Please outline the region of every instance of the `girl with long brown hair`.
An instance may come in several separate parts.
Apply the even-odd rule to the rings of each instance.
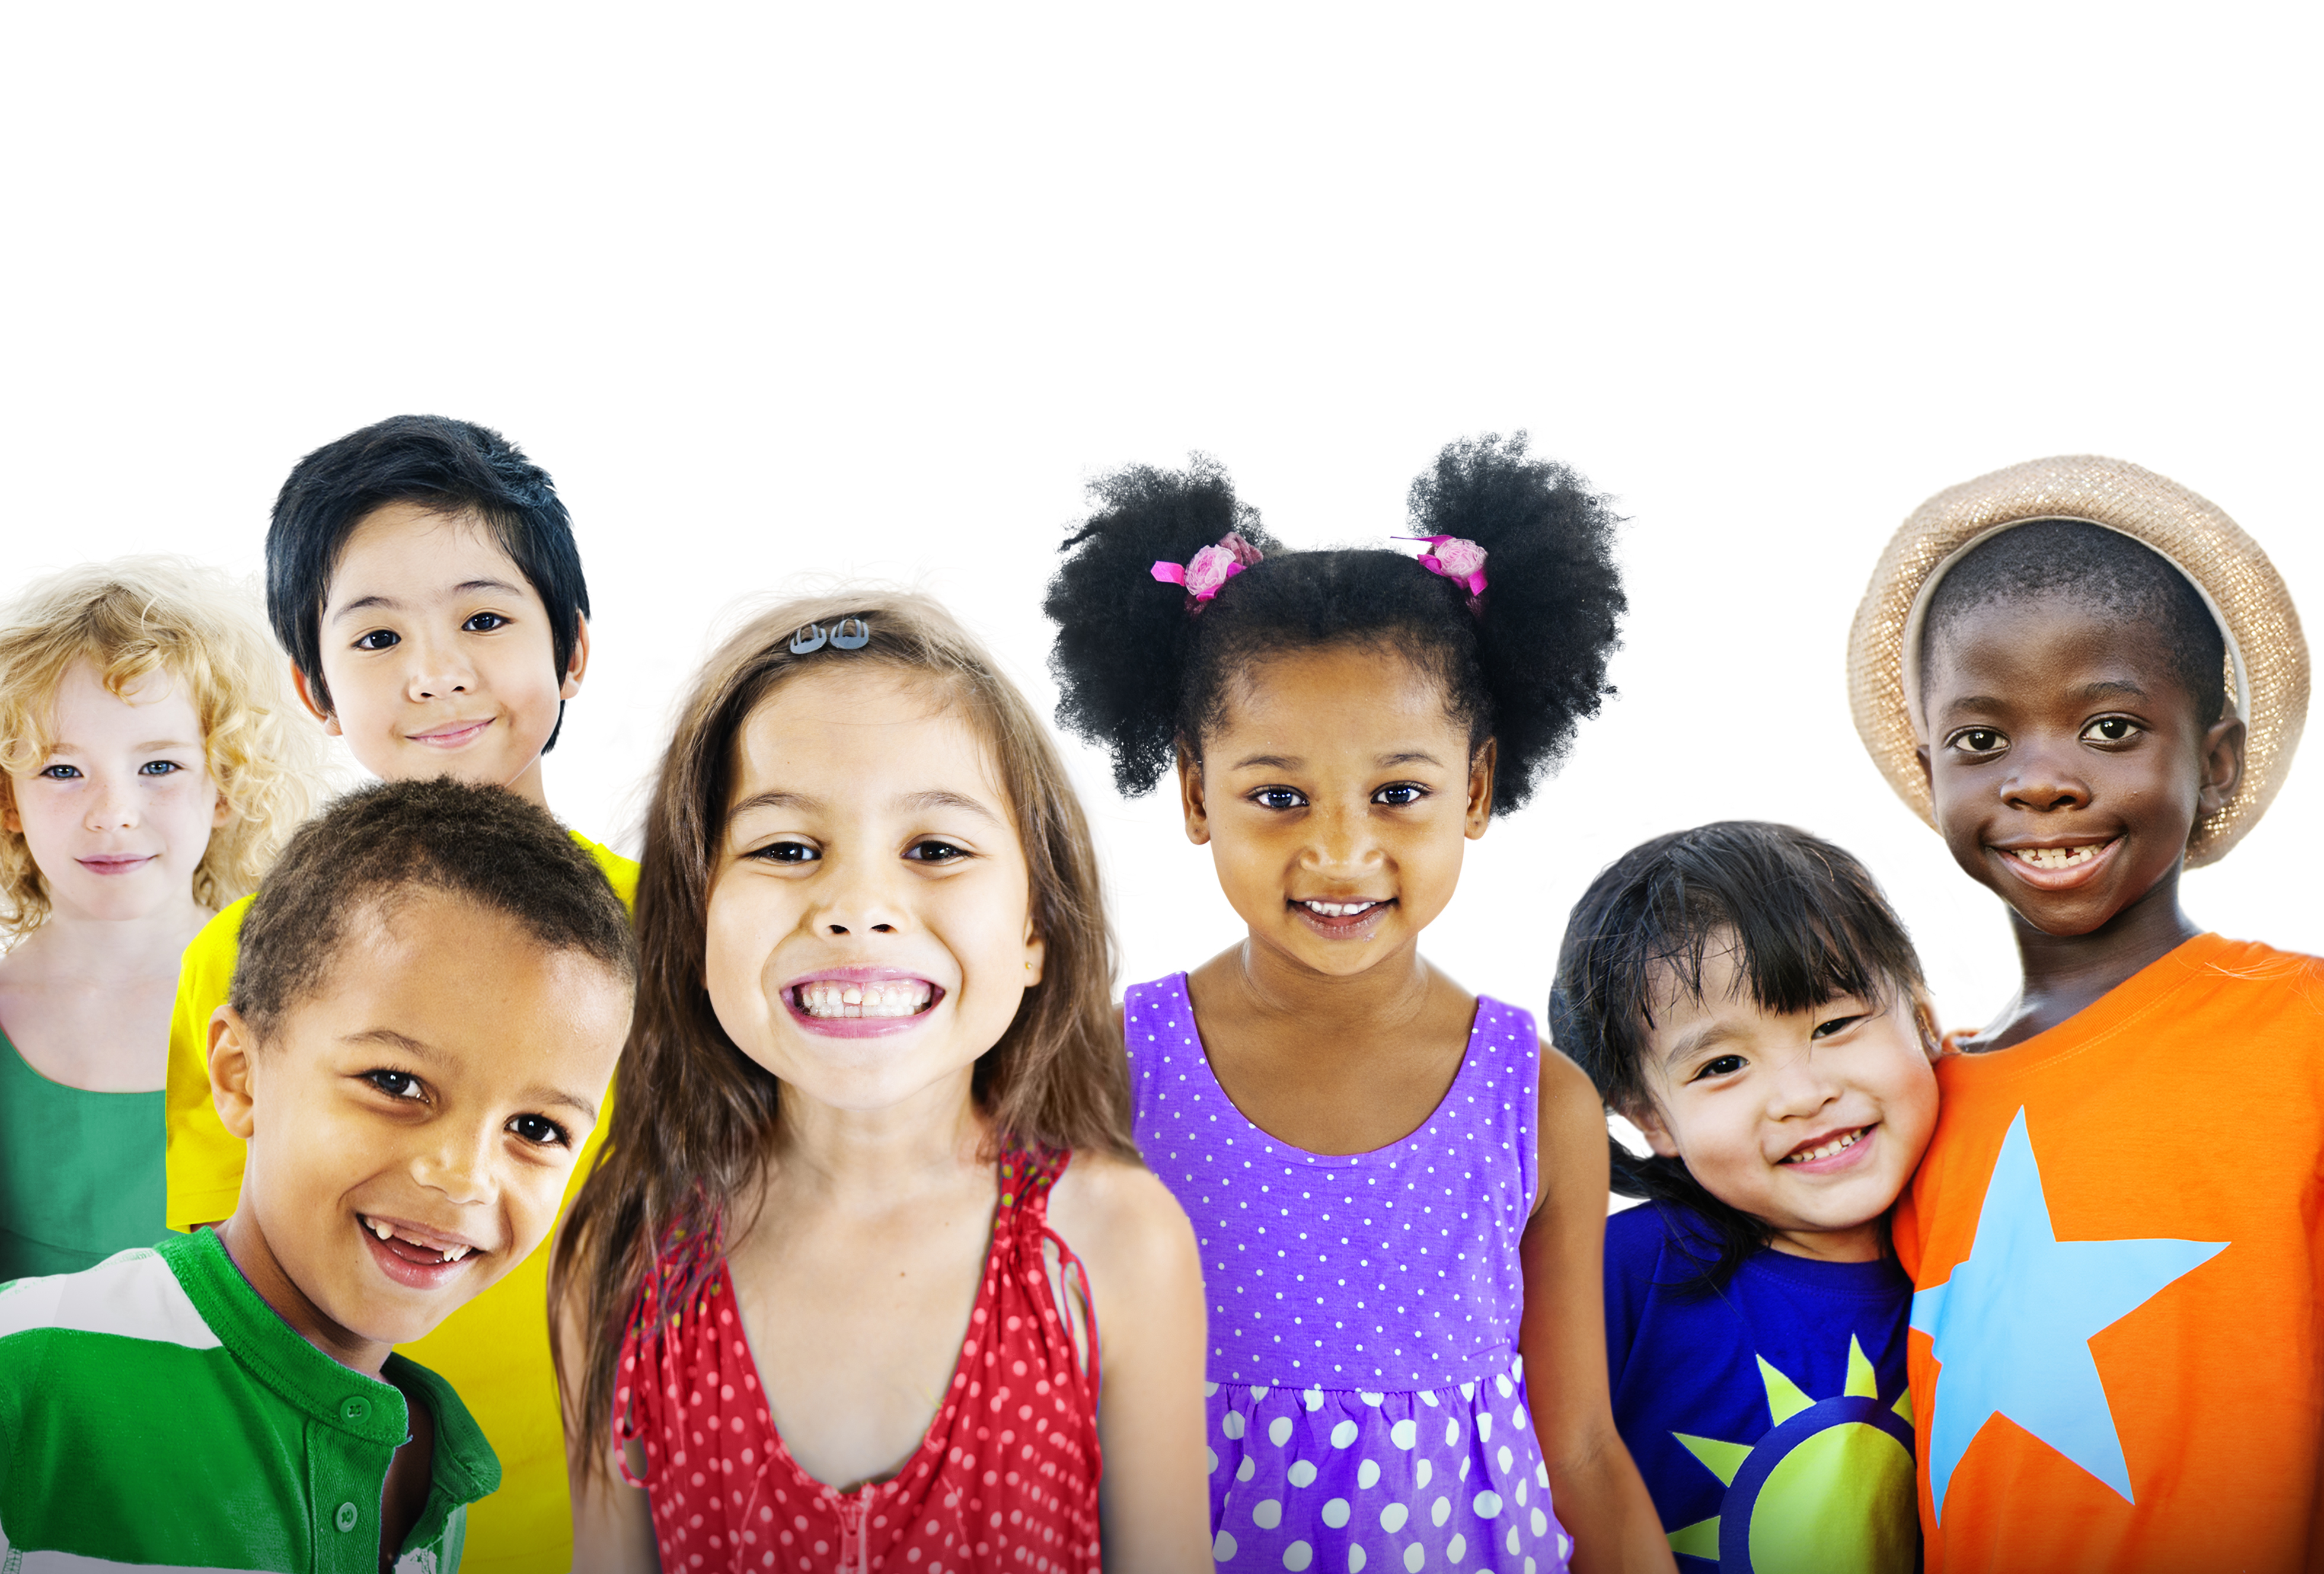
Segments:
[[[651,803],[636,914],[642,957],[637,1013],[620,1071],[612,1135],[558,1240],[551,1281],[573,1483],[576,1569],[752,1570],[1181,1569],[1208,1561],[1201,1388],[1204,1321],[1195,1246],[1183,1212],[1134,1156],[1127,1074],[1111,1006],[1111,949],[1090,834],[1055,747],[1025,700],[951,617],[927,598],[894,594],[793,602],[757,617],[711,659],[683,707]]]

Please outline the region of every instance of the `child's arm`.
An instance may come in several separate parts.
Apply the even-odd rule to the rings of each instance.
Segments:
[[[659,1565],[646,1491],[628,1485],[608,1468],[596,1468],[586,1457],[576,1464],[569,1444],[582,1422],[575,1414],[570,1396],[581,1392],[586,1346],[570,1299],[555,1307],[560,1397],[563,1402],[573,1526],[573,1574],[657,1574]],[[590,1425],[595,1459],[604,1461],[611,1428],[600,1422]],[[632,1444],[632,1469],[643,1468],[642,1451]]]
[[[1104,1565],[1109,1574],[1174,1574],[1211,1565],[1204,1398],[1206,1328],[1197,1247],[1186,1216],[1157,1179],[1143,1168],[1093,1155],[1077,1154],[1054,1191],[1049,1206],[1050,1225],[1082,1260],[1095,1315],[1101,1387],[1098,1422],[1103,1465],[1100,1498]]]
[[[1608,1137],[1601,1102],[1593,1084],[1572,1063],[1545,1045],[1542,1048],[1539,1100],[1540,1194],[1519,1246],[1526,1296],[1519,1340],[1532,1417],[1551,1478],[1553,1507],[1575,1543],[1570,1562],[1578,1574],[1674,1569],[1674,1562],[1652,1500],[1616,1429],[1611,1409],[1604,1336],[1603,1240],[1609,1187]]]

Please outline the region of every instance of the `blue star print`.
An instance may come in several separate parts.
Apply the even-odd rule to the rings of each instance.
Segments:
[[[2171,1283],[2210,1259],[2229,1244],[2163,1238],[2061,1242],[2055,1238],[2022,1107],[2009,1128],[1985,1193],[1970,1256],[1955,1266],[1949,1282],[1921,1290],[1914,1297],[1911,1327],[1931,1335],[1941,1370],[1934,1389],[1928,1451],[1932,1496],[1940,1523],[1950,1477],[1979,1430],[1994,1415],[2002,1414],[2133,1502],[2128,1467],[2089,1342],[2090,1337],[2135,1310]]]

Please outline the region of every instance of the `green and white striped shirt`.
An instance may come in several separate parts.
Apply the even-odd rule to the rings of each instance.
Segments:
[[[125,1250],[81,1273],[16,1281],[0,1288],[0,1574],[86,1574],[152,1568],[299,1574],[377,1574],[383,1487],[394,1450],[408,1437],[405,1388],[425,1397],[435,1421],[431,1487],[426,1505],[394,1565],[397,1574],[451,1574],[459,1565],[467,1505],[498,1487],[499,1461],[450,1386],[421,1367],[391,1354],[383,1383],[335,1362],[291,1330],[248,1284],[213,1231],[204,1229],[152,1248]]]

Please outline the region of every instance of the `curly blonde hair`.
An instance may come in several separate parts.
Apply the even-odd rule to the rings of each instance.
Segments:
[[[321,775],[322,750],[318,730],[298,710],[287,681],[287,665],[256,613],[254,599],[221,572],[179,558],[152,555],[81,566],[33,583],[0,613],[0,808],[14,809],[13,777],[39,769],[51,746],[55,697],[74,664],[87,659],[110,692],[124,696],[157,672],[182,683],[201,727],[207,767],[230,812],[213,834],[193,877],[192,894],[205,907],[218,908],[252,891],[311,806]],[[46,921],[50,891],[22,833],[0,829],[0,938],[14,938]]]

